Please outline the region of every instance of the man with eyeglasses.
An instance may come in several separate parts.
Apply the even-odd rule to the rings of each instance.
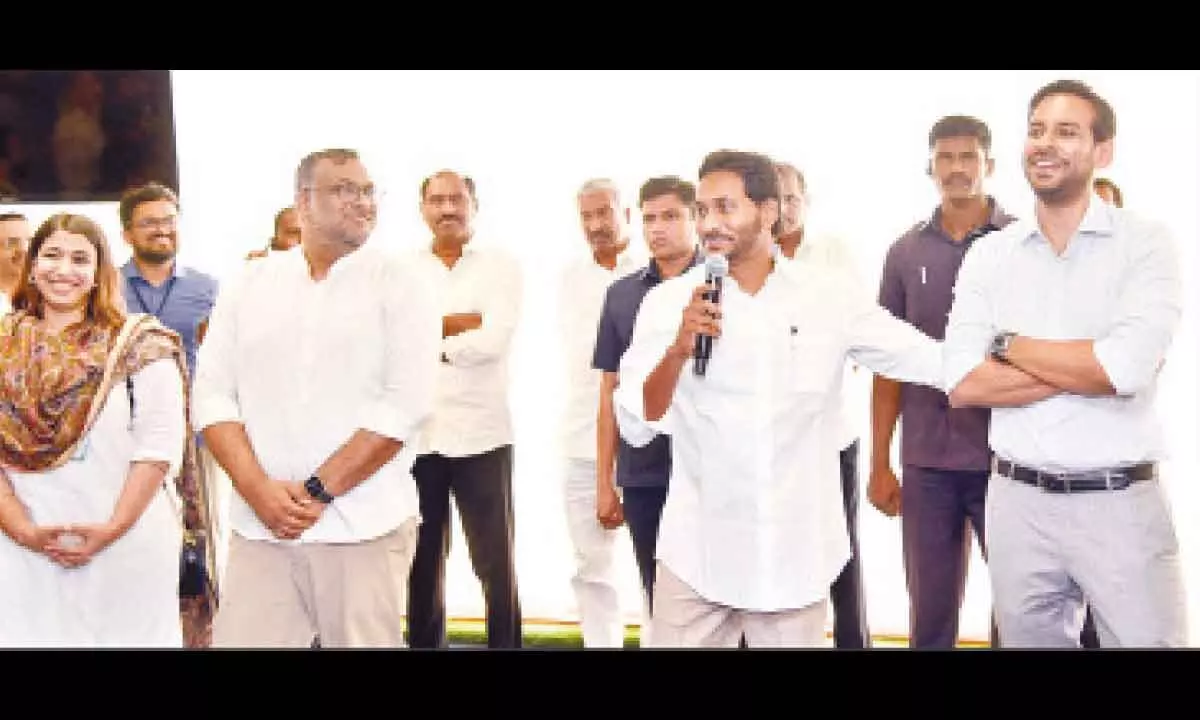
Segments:
[[[420,189],[421,213],[434,238],[414,255],[419,274],[431,281],[441,295],[442,335],[434,412],[424,429],[413,470],[420,499],[421,523],[410,581],[410,593],[407,616],[409,644],[421,648],[446,646],[444,576],[450,536],[450,496],[454,496],[474,571],[481,583],[486,607],[487,646],[512,649],[521,646],[521,617],[514,558],[514,532],[512,478],[513,436],[508,394],[508,356],[521,305],[522,281],[519,264],[505,251],[474,239],[474,220],[478,205],[475,183],[469,176],[442,170],[423,180]]]
[[[165,325],[180,335],[186,352],[189,377],[195,377],[197,348],[203,336],[204,325],[212,309],[218,290],[217,280],[211,275],[190,267],[182,266],[177,262],[179,203],[177,195],[168,187],[154,182],[126,190],[119,202],[119,216],[125,240],[131,248],[132,255],[122,268],[124,297],[129,312],[153,314]]]
[[[197,351],[218,292],[218,283],[213,276],[193,268],[181,266],[177,261],[179,201],[174,191],[158,182],[129,188],[121,197],[118,208],[123,237],[132,250],[131,257],[122,267],[122,291],[128,312],[150,314],[179,335],[185,350],[189,381],[195,377]],[[206,589],[188,587],[194,584],[189,579],[196,574],[181,567],[181,609],[184,619],[185,646],[204,647],[210,643],[212,616],[216,609]],[[209,581],[216,581],[218,557],[223,557],[224,549],[219,517],[211,517],[212,538],[196,532],[198,556],[206,558],[201,566]],[[214,481],[218,470],[197,432],[197,462],[198,480],[207,492],[215,492],[218,503],[222,502],[224,485]],[[210,503],[206,510],[216,516],[215,506]]]
[[[11,310],[11,294],[17,285],[32,232],[28,219],[22,213],[9,212],[0,214],[0,316]]]
[[[323,648],[402,647],[407,584],[421,515],[412,472],[417,436],[432,408],[441,325],[433,291],[411,266],[374,238],[378,197],[366,166],[354,149],[334,148],[309,153],[295,172],[294,199],[302,230],[300,248],[243,264],[241,275],[228,284],[214,309],[211,333],[201,348],[194,417],[214,455],[233,481],[230,551],[213,638],[215,647],[311,647],[317,639]]]

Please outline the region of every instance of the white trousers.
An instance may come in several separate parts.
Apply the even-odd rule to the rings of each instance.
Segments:
[[[623,646],[624,630],[617,588],[614,558],[614,547],[619,531],[602,528],[596,518],[596,463],[590,460],[570,459],[566,464],[564,490],[567,523],[576,562],[576,570],[571,582],[577,600],[584,645],[589,648],[619,648]]]

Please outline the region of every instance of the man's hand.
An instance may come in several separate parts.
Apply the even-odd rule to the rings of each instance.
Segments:
[[[269,479],[257,487],[246,499],[263,524],[278,538],[287,540],[296,539],[318,520],[325,506],[309,496],[302,483]]]
[[[889,463],[885,462],[881,464],[873,464],[870,474],[867,491],[867,496],[870,503],[883,514],[889,517],[894,517],[902,514],[901,488],[897,478]]]
[[[720,309],[717,304],[705,299],[705,295],[712,290],[710,285],[704,284],[697,287],[693,292],[689,304],[684,308],[680,326],[676,339],[671,348],[671,352],[686,357],[691,357],[694,350],[696,336],[702,334],[715,338],[720,336]]]
[[[597,519],[601,526],[607,529],[614,529],[620,526],[624,521],[622,502],[615,488],[610,483],[599,487],[597,493]]]

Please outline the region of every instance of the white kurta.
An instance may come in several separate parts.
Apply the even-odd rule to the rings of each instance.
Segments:
[[[181,530],[177,501],[173,487],[160,490],[131,529],[81,568],[67,569],[18,545],[4,533],[0,533],[0,647],[182,647],[178,594]],[[173,359],[162,359],[149,364],[133,377],[135,418],[132,424],[125,382],[116,384],[89,434],[68,463],[46,473],[23,473],[7,470],[8,479],[35,523],[42,525],[101,523],[108,520],[125,483],[130,463],[139,460],[170,462],[169,478],[175,477],[181,463],[185,429],[182,380]]]

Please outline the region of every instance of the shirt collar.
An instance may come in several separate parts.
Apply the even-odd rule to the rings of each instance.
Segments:
[[[656,260],[651,258],[645,268],[642,269],[641,274],[642,278],[649,284],[658,284],[663,280]],[[687,269],[694,267],[702,262],[702,256],[698,244],[694,249],[693,254]]]
[[[1012,222],[1015,218],[1007,213],[993,196],[987,196],[989,211],[988,218],[984,225],[971,231],[963,240],[970,242],[987,233],[1001,228]],[[941,225],[942,209],[939,204],[934,210],[930,218],[926,221],[921,231],[934,234],[940,237],[947,237]]]
[[[1105,237],[1114,235],[1113,215],[1115,210],[1094,192],[1089,194],[1089,202],[1086,210],[1075,233],[1076,236],[1086,236]],[[1029,223],[1028,231],[1024,234],[1023,239],[1027,242],[1034,239],[1043,237],[1036,220]]]
[[[128,279],[136,278],[149,284],[142,275],[139,269],[131,257],[122,267],[121,270],[123,276]],[[177,258],[172,264],[172,270],[171,277],[176,278],[182,277],[185,273]]]

